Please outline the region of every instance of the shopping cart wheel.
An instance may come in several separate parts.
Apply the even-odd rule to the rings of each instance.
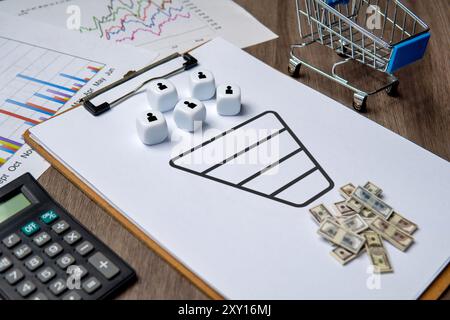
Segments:
[[[348,58],[347,52],[348,52],[347,48],[345,47],[344,46],[342,51],[339,51],[341,50],[336,51],[337,55],[342,58]]]
[[[339,56],[343,58],[347,58],[348,47],[347,49],[347,47],[348,43],[342,39],[341,39],[337,42],[339,43],[336,51],[338,55]]]
[[[397,96],[398,93],[399,81],[397,80],[393,82],[392,85],[387,88],[386,89],[386,93],[390,96]]]
[[[353,108],[357,111],[361,113],[363,113],[367,111],[367,95],[356,93],[354,95],[353,104]]]
[[[299,77],[300,73],[301,63],[296,64],[290,63],[289,62],[288,71],[291,76],[296,78]]]

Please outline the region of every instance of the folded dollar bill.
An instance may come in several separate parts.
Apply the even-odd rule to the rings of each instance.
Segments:
[[[339,193],[346,199],[349,199],[351,195],[355,188],[355,186],[351,183],[349,183],[343,186],[339,189]]]
[[[393,212],[393,209],[383,201],[377,197],[377,196],[363,188],[358,186],[351,195],[351,198],[362,204],[364,207],[368,208],[373,212],[380,215],[386,220],[390,217]]]
[[[343,216],[351,214],[350,215],[356,214],[355,213],[355,212],[352,208],[348,207],[346,201],[342,201],[334,203],[334,205],[338,213]]]
[[[343,217],[339,219],[339,224],[348,230],[349,230],[355,233],[360,233],[365,230],[368,229],[368,224],[360,215],[356,214],[355,215]]]
[[[378,197],[380,197],[383,191],[382,190],[382,189],[377,186],[373,183],[369,181],[364,186],[365,189],[373,194]]]
[[[358,253],[364,245],[365,241],[364,237],[361,236],[346,229],[341,226],[336,222],[329,218],[326,218],[322,223],[318,231],[318,234],[335,244],[348,250],[353,253]]]
[[[328,210],[324,204],[319,204],[318,206],[314,207],[309,210],[312,216],[317,223],[322,223],[326,218],[333,217],[333,216],[329,210]]]
[[[392,224],[396,226],[396,227],[409,234],[413,234],[418,228],[416,224],[405,218],[396,212],[394,211],[388,221]]]
[[[383,244],[381,237],[376,232],[372,231],[367,231],[363,233],[364,238],[365,236],[366,242],[365,247],[370,259],[372,264],[374,267],[374,272],[379,273],[383,273],[394,272],[386,250]]]
[[[386,240],[401,251],[404,251],[410,247],[414,240],[411,236],[397,228],[396,226],[384,220],[380,217],[376,217],[369,225],[370,229],[371,229],[379,234]]]

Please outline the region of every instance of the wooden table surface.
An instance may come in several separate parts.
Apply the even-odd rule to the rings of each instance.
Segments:
[[[449,102],[450,82],[450,61],[449,57],[450,39],[448,23],[450,19],[450,0],[405,0],[404,3],[430,25],[432,32],[432,38],[424,60],[401,70],[398,74],[400,81],[400,95],[397,99],[389,97],[383,92],[369,98],[369,112],[364,115],[373,120],[445,159],[450,160],[450,106]],[[124,299],[206,299],[205,295],[126,230],[54,169],[50,168],[39,180],[51,195],[95,234],[135,268],[139,277],[138,282],[117,298]],[[295,0],[237,0],[236,2],[245,8],[264,24],[280,36],[279,39],[246,49],[248,52],[282,72],[287,73],[289,45],[300,41],[296,26]],[[299,81],[330,96],[346,105],[351,105],[353,93],[309,71],[304,70]],[[315,63],[321,65],[330,58],[330,51],[318,50],[306,55]],[[442,298],[450,299],[448,289]]]

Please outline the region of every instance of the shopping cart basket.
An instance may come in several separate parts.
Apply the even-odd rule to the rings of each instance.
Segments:
[[[430,37],[429,28],[422,20],[397,0],[296,0],[296,4],[299,32],[303,43],[291,45],[289,72],[292,76],[298,76],[301,66],[303,65],[334,81],[354,91],[353,107],[357,110],[362,112],[366,110],[368,96],[384,90],[391,96],[395,95],[399,84],[399,79],[393,75],[395,71],[423,57]],[[351,83],[342,76],[336,73],[336,67],[350,61],[356,61],[386,74],[388,79],[372,91],[365,91]],[[330,72],[324,71],[295,55],[298,49],[308,46],[314,43],[318,43],[332,49],[344,59],[333,64]]]

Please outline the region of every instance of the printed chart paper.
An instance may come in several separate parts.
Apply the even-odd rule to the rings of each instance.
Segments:
[[[123,43],[151,49],[165,55],[170,52],[187,50],[215,37],[220,36],[240,47],[246,47],[276,38],[275,34],[268,29],[242,8],[230,0],[95,0],[45,0],[17,1],[7,0],[0,4],[0,10],[8,13],[38,20],[61,27],[79,31],[83,34],[89,34],[116,43]]]
[[[86,94],[124,75],[129,70],[155,60],[156,54],[149,51],[131,47],[114,45],[97,41],[91,37],[85,37],[81,42],[80,35],[57,28],[17,17],[11,17],[0,14],[0,71],[2,75],[0,79],[0,186],[27,172],[31,172],[36,178],[48,168],[48,164],[29,147],[24,142],[22,136],[25,131],[68,108]],[[23,24],[21,28],[16,27]]]

